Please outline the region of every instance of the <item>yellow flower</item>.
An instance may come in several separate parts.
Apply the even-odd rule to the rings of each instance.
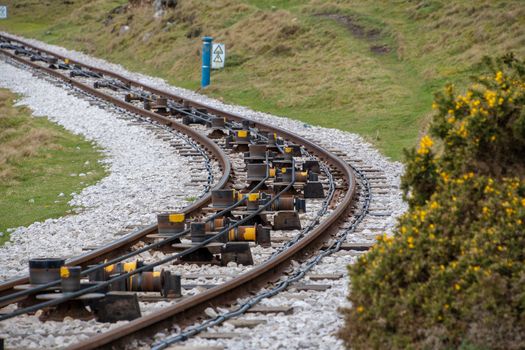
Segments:
[[[490,139],[491,142],[494,142],[496,140],[496,136],[494,135],[492,135]]]
[[[440,206],[439,205],[436,201],[432,201],[430,205],[430,208],[432,209],[436,209]]]
[[[480,267],[481,266],[473,266],[473,270],[477,272],[478,270],[479,272]]]
[[[496,74],[495,79],[498,84],[502,84],[504,80],[503,75],[504,74],[500,71],[499,70]]]
[[[482,208],[483,215],[488,215],[489,213],[489,208],[485,206]]]
[[[438,109],[439,107],[439,105],[435,102],[432,103],[432,108],[434,109]]]
[[[426,135],[421,138],[419,148],[417,152],[419,155],[428,154],[430,151],[431,146],[432,148],[433,143],[432,139],[427,135]]]
[[[413,237],[411,236],[409,236],[407,240],[408,244],[410,249],[413,249],[415,247],[413,243],[414,241]]]
[[[364,308],[363,306],[358,306],[356,310],[357,310],[358,313],[363,313],[365,309]]]
[[[461,290],[461,286],[457,283],[454,285],[454,289],[457,291]]]
[[[456,120],[454,116],[450,116],[452,117],[447,118],[447,122],[451,124],[453,124]]]
[[[490,107],[494,107],[496,103],[496,92],[495,92],[491,90],[487,90],[484,94],[484,97]]]

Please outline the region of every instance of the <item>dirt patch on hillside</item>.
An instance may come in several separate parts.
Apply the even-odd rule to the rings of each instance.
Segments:
[[[316,16],[330,19],[335,21],[349,30],[352,35],[357,38],[372,42],[372,41],[376,41],[381,39],[381,32],[378,28],[368,29],[360,24],[353,18],[350,16],[345,15],[336,13],[319,13],[321,14],[316,14]],[[385,54],[390,53],[391,49],[388,45],[384,44],[375,44],[370,46],[371,51],[377,54]]]
[[[354,19],[349,16],[344,15],[335,13],[331,13],[327,14],[317,14],[317,16],[334,20],[345,27],[356,37],[361,39],[376,40],[380,38],[380,31],[377,29],[372,29],[368,30],[361,25]]]
[[[391,48],[387,45],[372,45],[371,47],[370,45],[370,50],[375,53],[380,55],[384,54],[388,54],[391,50]]]

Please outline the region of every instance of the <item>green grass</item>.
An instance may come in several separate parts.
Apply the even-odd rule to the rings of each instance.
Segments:
[[[16,96],[5,90],[0,90],[0,214],[0,231],[3,235],[0,239],[0,245],[9,239],[6,229],[30,224],[34,222],[66,215],[71,208],[68,204],[72,192],[78,192],[101,179],[105,174],[105,170],[98,161],[101,157],[100,150],[81,137],[70,133],[61,127],[51,122],[46,118],[33,118],[27,108],[12,107],[12,102]],[[84,177],[70,175],[80,173],[88,174]],[[28,134],[34,141],[24,139]],[[64,193],[64,197],[59,197],[59,193]]]
[[[484,0],[478,2],[434,0],[413,1],[361,0],[338,1],[332,0],[268,0],[182,0],[162,18],[154,19],[152,7],[134,5],[119,13],[111,13],[112,9],[127,4],[125,0],[96,0],[88,2],[76,0],[70,6],[57,1],[9,0],[11,18],[0,23],[0,29],[13,32],[82,51],[122,64],[129,69],[164,78],[173,84],[195,90],[200,88],[200,36],[210,35],[227,46],[226,69],[212,72],[212,85],[202,93],[231,103],[242,104],[256,109],[318,125],[359,133],[372,142],[385,154],[397,160],[402,159],[402,148],[413,146],[430,121],[432,93],[449,81],[462,87],[468,76],[477,73],[477,64],[484,55],[500,55],[511,50],[520,55],[525,55],[525,8],[519,0],[500,2]],[[336,14],[350,18],[352,25],[349,29],[345,24],[318,14]],[[372,52],[371,47],[389,47],[389,52]],[[130,26],[128,32],[120,31],[124,25]],[[356,33],[356,27],[366,34]]]

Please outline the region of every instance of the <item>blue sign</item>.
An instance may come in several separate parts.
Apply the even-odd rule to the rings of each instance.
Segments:
[[[1,5],[0,6],[0,19],[7,19],[7,6]]]

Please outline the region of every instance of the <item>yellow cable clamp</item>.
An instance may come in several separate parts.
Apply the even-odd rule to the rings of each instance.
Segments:
[[[248,196],[248,201],[253,202],[258,200],[259,198],[259,193],[250,193]]]
[[[169,214],[169,222],[175,223],[179,223],[184,222],[185,218],[185,214],[181,213],[175,213],[173,214]]]
[[[292,148],[290,147],[285,147],[284,149],[285,153],[292,153]]]
[[[60,269],[60,277],[64,279],[65,279],[69,278],[70,274],[68,267],[64,266],[61,266]]]
[[[275,177],[276,169],[274,168],[270,168],[269,171],[269,176],[271,177]]]
[[[123,268],[123,269],[125,272],[129,272],[135,270],[137,267],[137,263],[135,260],[134,262],[130,262],[124,263]]]
[[[239,130],[237,134],[239,136],[237,137],[241,137],[243,138],[248,136],[248,131],[246,130]]]
[[[247,227],[246,229],[245,227],[244,238],[245,240],[254,241],[256,240],[256,227]]]
[[[103,269],[108,273],[112,273],[114,269],[115,265],[113,263],[112,265],[107,266]]]

